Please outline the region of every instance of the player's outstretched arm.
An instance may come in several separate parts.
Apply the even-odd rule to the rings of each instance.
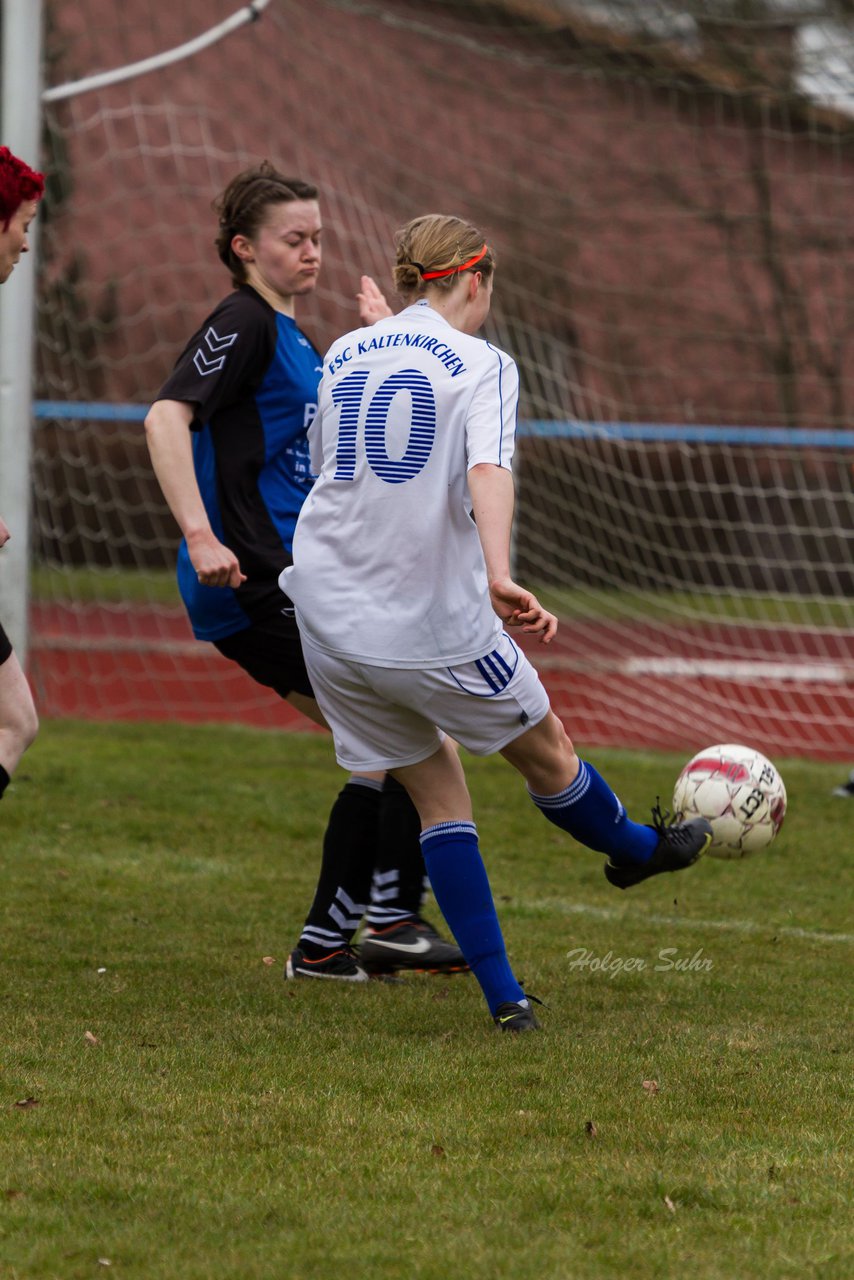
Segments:
[[[496,613],[507,626],[520,628],[525,632],[537,635],[542,643],[549,643],[557,630],[557,618],[542,607],[534,595],[514,582],[510,574],[510,540],[515,494],[512,474],[507,468],[483,462],[472,467],[467,476],[476,525],[487,567],[491,604]]]
[[[360,290],[356,295],[359,306],[360,319],[364,325],[371,325],[394,314],[381,290],[370,276],[362,275],[360,285]]]
[[[10,531],[1,517],[0,519],[0,547],[4,546],[11,536]]]
[[[168,505],[185,538],[190,558],[200,583],[211,586],[237,588],[245,579],[236,556],[218,540],[212,530],[200,493],[193,463],[190,427],[193,417],[193,407],[185,402],[162,400],[152,406],[145,420],[146,437],[154,471]]]

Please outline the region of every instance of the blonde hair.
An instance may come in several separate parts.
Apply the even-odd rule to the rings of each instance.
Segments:
[[[496,255],[486,242],[483,234],[474,225],[452,215],[426,214],[413,220],[397,231],[395,238],[396,259],[393,275],[396,291],[405,298],[423,295],[429,287],[447,291],[453,288],[463,270],[477,270],[486,278],[490,277],[496,265]],[[448,272],[437,279],[424,280],[424,275],[435,272]],[[477,260],[470,267],[466,265],[473,258]]]

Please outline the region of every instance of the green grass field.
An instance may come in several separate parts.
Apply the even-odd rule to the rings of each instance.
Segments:
[[[851,961],[850,874],[854,805],[828,796],[843,767],[779,760],[789,791],[789,818],[775,847],[743,864],[712,861],[620,895],[601,876],[600,858],[575,846],[536,813],[502,761],[467,761],[480,833],[512,959],[527,988],[546,1001],[543,1035],[514,1038],[495,1032],[473,979],[413,977],[403,985],[284,984],[281,969],[310,899],[326,812],[341,781],[325,739],[235,729],[81,725],[47,722],[0,806],[3,1053],[0,1116],[0,1275],[5,1280],[68,1280],[105,1274],[142,1280],[335,1280],[341,1277],[430,1280],[649,1280],[672,1277],[842,1280],[854,1273],[847,1214],[846,993]],[[668,789],[681,762],[674,757],[591,751],[636,817]]]

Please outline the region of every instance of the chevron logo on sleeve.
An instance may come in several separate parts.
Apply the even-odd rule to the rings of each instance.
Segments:
[[[217,334],[214,328],[210,326],[204,335],[204,342],[211,353],[210,357],[205,350],[205,344],[199,347],[193,357],[193,363],[201,376],[207,376],[221,369],[225,363],[226,355],[222,353],[232,346],[238,336],[237,332],[227,335],[221,336]]]

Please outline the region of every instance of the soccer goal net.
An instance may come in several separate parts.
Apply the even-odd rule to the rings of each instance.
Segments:
[[[831,3],[562,3],[557,0],[276,0],[241,8],[235,0],[193,0],[156,6],[136,0],[48,0],[43,163],[50,178],[41,231],[34,441],[30,667],[45,714],[284,722],[279,702],[190,635],[173,581],[178,534],[149,468],[141,419],[184,343],[229,285],[214,250],[213,198],[240,168],[264,158],[320,187],[327,236],[321,285],[297,318],[321,349],[357,319],[354,296],[363,271],[390,293],[389,250],[394,227],[423,211],[454,211],[478,223],[498,250],[499,266],[488,336],[518,359],[521,376],[515,571],[559,613],[563,628],[551,650],[532,654],[578,743],[695,750],[714,741],[746,740],[766,752],[854,757],[854,527],[852,516],[854,337],[854,39],[849,6]]]

